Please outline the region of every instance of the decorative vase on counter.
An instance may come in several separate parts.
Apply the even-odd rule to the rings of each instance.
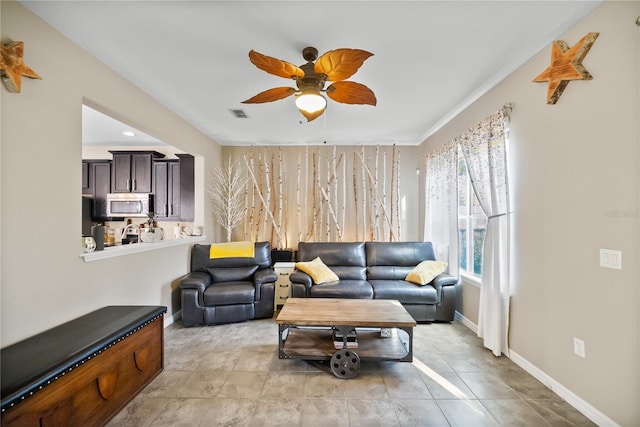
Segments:
[[[141,241],[144,243],[153,243],[161,241],[163,238],[163,228],[154,228],[148,231],[142,231],[139,236]]]
[[[82,239],[82,249],[84,253],[88,253],[94,251],[96,247],[96,243],[93,237],[91,236],[83,236]]]
[[[102,225],[96,225],[92,227],[92,235],[95,241],[95,250],[98,251],[104,250],[105,236],[105,227]]]

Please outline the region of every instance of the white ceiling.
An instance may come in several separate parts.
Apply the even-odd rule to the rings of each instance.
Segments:
[[[82,110],[82,142],[84,146],[96,146],[100,147],[105,146],[114,147],[143,146],[156,146],[165,144],[155,138],[136,129],[88,106],[83,105]]]
[[[54,1],[23,1],[24,5],[106,64],[222,145],[335,144],[418,144],[456,114],[534,55],[596,7],[601,1],[175,1]],[[304,63],[300,52],[307,46],[314,46],[322,53],[332,49],[346,47],[363,49],[374,53],[350,80],[365,84],[376,93],[377,107],[339,104],[330,100],[325,115],[308,124],[294,106],[293,97],[267,104],[243,105],[242,101],[266,89],[279,86],[294,86],[294,82],[265,73],[249,63],[248,53],[251,49],[299,65]],[[238,120],[229,109],[243,109],[250,118]],[[546,86],[540,84],[541,103],[546,101]],[[90,135],[94,141],[102,135]],[[571,45],[578,40],[565,40]]]

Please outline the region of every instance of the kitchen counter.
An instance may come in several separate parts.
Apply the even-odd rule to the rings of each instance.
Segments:
[[[113,247],[107,247],[103,250],[86,253],[81,253],[80,256],[85,262],[89,262],[132,254],[170,247],[197,243],[206,240],[206,236],[193,236],[167,240],[163,240],[155,243],[139,243],[111,246]]]

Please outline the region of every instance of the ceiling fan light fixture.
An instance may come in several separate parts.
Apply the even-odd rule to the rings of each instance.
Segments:
[[[324,91],[331,100],[345,104],[366,104],[376,106],[375,94],[369,88],[362,84],[345,80],[352,76],[372,53],[358,49],[341,48],[329,51],[319,57],[315,48],[308,47],[303,50],[303,58],[308,62],[300,66],[262,54],[253,50],[249,51],[249,59],[256,67],[270,74],[285,78],[294,80],[298,90],[290,87],[276,87],[261,92],[241,103],[250,104],[271,102],[286,98],[292,95],[296,95],[295,103],[300,113],[309,121],[313,121],[324,113],[327,105],[327,99],[320,93]],[[329,87],[325,90],[325,82],[332,82]]]
[[[326,107],[327,103],[326,99],[316,91],[305,91],[296,97],[295,103],[298,108],[308,113],[312,113],[323,110]]]

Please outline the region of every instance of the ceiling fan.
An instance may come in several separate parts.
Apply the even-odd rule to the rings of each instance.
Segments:
[[[326,98],[320,94],[323,92],[334,101],[347,104],[366,104],[375,106],[377,102],[375,95],[367,86],[359,83],[345,80],[355,74],[365,60],[374,54],[363,50],[343,48],[329,51],[318,58],[318,50],[313,47],[307,47],[303,49],[302,56],[308,62],[298,67],[290,63],[264,55],[253,50],[249,52],[250,61],[260,69],[274,75],[295,80],[297,89],[290,87],[278,87],[266,90],[242,102],[247,104],[273,102],[296,94],[296,105],[301,113],[306,117],[307,121],[311,121],[323,114],[326,108]],[[326,81],[334,82],[324,89]]]

